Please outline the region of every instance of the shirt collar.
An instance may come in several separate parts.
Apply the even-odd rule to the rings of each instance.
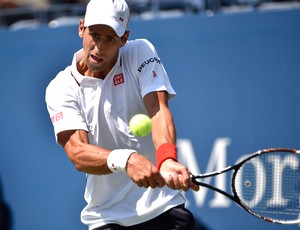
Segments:
[[[82,81],[87,78],[87,77],[79,73],[77,68],[77,64],[84,56],[84,54],[83,49],[81,49],[75,53],[73,57],[71,68],[71,72],[73,76],[79,85]],[[117,61],[115,65],[117,67],[121,67],[122,65],[121,54],[120,56],[121,51],[120,49],[118,56]],[[95,78],[88,78],[91,79],[97,79]],[[97,80],[99,80],[98,78]]]

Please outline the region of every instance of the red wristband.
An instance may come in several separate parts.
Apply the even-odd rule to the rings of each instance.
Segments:
[[[157,168],[160,169],[162,163],[167,159],[172,159],[176,161],[177,161],[177,155],[176,146],[174,144],[168,143],[164,143],[166,144],[163,144],[157,149],[156,154]]]

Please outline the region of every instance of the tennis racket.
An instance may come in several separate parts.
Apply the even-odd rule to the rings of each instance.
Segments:
[[[213,190],[222,194],[230,199],[254,216],[271,223],[288,224],[300,224],[300,150],[285,148],[271,148],[257,151],[236,164],[214,172],[196,175],[191,175],[191,181],[196,184]],[[210,185],[202,182],[201,179],[208,177],[216,176],[232,170],[233,172],[231,179],[231,186],[232,194],[229,194],[224,191]]]

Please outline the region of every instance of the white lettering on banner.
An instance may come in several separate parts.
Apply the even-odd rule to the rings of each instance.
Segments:
[[[275,157],[272,157],[269,162],[273,164],[273,169],[277,168],[279,170],[274,170],[273,173],[273,182],[274,180],[273,189],[273,193],[272,200],[271,198],[268,202],[268,206],[277,205],[286,205],[288,201],[288,200],[283,198],[282,195],[282,177],[283,169],[284,169],[286,165],[286,161],[284,160],[282,164],[279,156]],[[281,201],[280,202],[280,203],[277,202]]]
[[[299,167],[299,162],[297,157],[295,156],[289,155],[291,156],[286,156],[283,160],[278,157],[273,157],[269,159],[269,162],[273,164],[272,169],[273,167],[273,192],[272,197],[268,202],[268,206],[288,205],[287,204],[289,199],[285,199],[282,195],[282,177],[284,169],[287,167],[291,168],[293,170],[297,170]]]
[[[222,169],[226,167],[227,159],[227,147],[231,142],[230,138],[219,138],[215,140],[206,171],[207,172],[216,171],[214,170]],[[178,155],[179,161],[183,162],[190,170],[192,173],[196,174],[200,173],[199,167],[198,167],[196,155],[193,148],[191,141],[188,139],[178,139],[177,143],[178,151]],[[231,202],[225,197],[221,194],[214,192],[214,198],[210,201],[209,206],[214,208],[229,207]],[[225,174],[214,177],[210,177],[202,179],[204,183],[209,183],[213,178],[215,181],[215,186],[225,191],[226,191],[226,175]],[[200,207],[204,204],[208,189],[206,188],[201,188],[201,192],[193,192],[194,198],[197,206]]]

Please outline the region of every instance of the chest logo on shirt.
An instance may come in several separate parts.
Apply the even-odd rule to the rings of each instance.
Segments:
[[[119,74],[114,76],[113,78],[114,86],[116,86],[120,84],[123,84],[124,82],[124,78],[123,73],[121,73]]]

